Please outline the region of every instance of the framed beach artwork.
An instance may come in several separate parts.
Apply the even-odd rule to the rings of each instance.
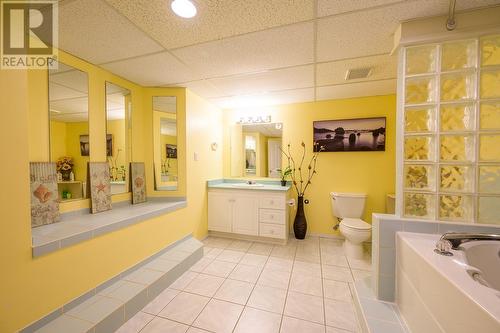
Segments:
[[[136,204],[146,202],[146,191],[145,168],[145,164],[142,162],[130,162],[131,182],[132,204]]]
[[[56,169],[56,163],[48,162],[30,162],[30,182],[31,204],[31,227],[37,227],[43,225],[50,224],[59,221],[60,217],[59,208],[59,204]]]
[[[88,162],[88,172],[89,188],[91,200],[91,212],[96,213],[106,211],[112,209],[111,202],[111,194],[110,177],[109,164],[106,162]]]
[[[176,159],[177,157],[177,145],[167,144],[166,145],[166,157],[168,158],[172,158]]]
[[[349,119],[318,121],[313,121],[314,141],[314,151],[318,151],[320,147],[324,147],[324,152],[374,151],[385,151],[386,131],[386,117],[379,117],[377,118],[369,118]]]

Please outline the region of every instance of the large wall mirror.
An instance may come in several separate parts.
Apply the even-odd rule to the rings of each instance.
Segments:
[[[153,96],[152,107],[153,105],[153,124],[154,170],[155,190],[162,191],[175,191],[178,187],[178,171],[177,148],[177,101],[176,97],[170,96]]]
[[[110,171],[111,194],[128,193],[129,163],[131,160],[131,97],[129,90],[112,83],[106,81],[106,150]]]
[[[49,85],[49,108],[50,130],[50,160],[57,163],[58,185],[59,198],[62,202],[87,198],[86,188],[87,174],[87,163],[89,159],[88,92],[88,79],[87,74],[68,65],[59,62],[56,69],[49,69],[48,73]]]
[[[231,129],[230,143],[231,165],[231,177],[260,177],[279,178],[282,161],[281,149],[282,143],[282,123],[266,123],[264,124],[235,124]]]

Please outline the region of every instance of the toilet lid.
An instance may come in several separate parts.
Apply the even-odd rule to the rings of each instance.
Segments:
[[[364,230],[369,230],[373,227],[371,225],[367,223],[360,219],[350,218],[345,218],[340,222],[345,226],[353,229]]]

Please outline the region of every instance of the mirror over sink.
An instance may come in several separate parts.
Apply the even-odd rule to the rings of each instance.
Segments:
[[[280,178],[281,172],[282,156],[281,152],[283,127],[282,123],[262,123],[260,124],[236,124],[232,126],[230,139],[231,167],[231,177],[237,177]]]
[[[174,96],[153,96],[153,138],[154,160],[154,170],[155,190],[160,191],[173,191],[177,190],[178,184],[178,171],[177,148],[177,98]]]
[[[60,62],[54,69],[49,69],[48,73],[49,85],[49,108],[50,130],[50,161],[56,162],[57,172],[58,196],[61,201],[79,200],[89,197],[86,190],[87,174],[87,164],[90,155],[88,113],[88,77],[86,73]]]

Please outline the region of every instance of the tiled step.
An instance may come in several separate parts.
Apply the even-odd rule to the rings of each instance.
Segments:
[[[93,291],[62,307],[60,316],[49,322],[43,319],[36,323],[22,330],[21,333],[35,332],[44,333],[106,333],[113,332],[117,329],[157,296],[203,256],[203,244],[192,237],[180,242],[174,246],[166,249],[121,274],[115,278],[98,287]]]
[[[361,324],[363,333],[407,333],[408,331],[404,323],[400,317],[398,308],[394,303],[390,303],[378,300],[374,295],[371,284],[371,277],[367,277],[367,278],[359,280],[354,283],[354,295],[357,312],[361,320]]]

